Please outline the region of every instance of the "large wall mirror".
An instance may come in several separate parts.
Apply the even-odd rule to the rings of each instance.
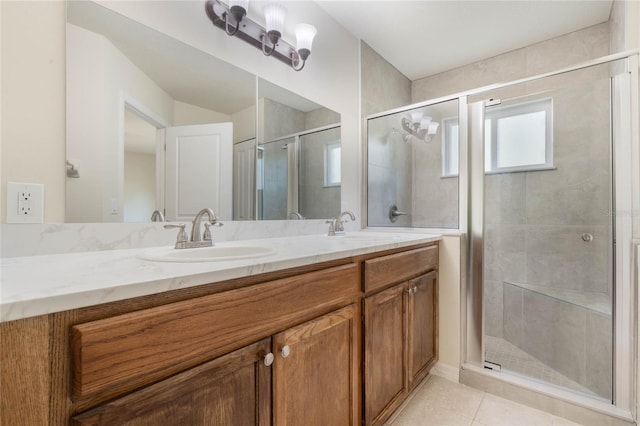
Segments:
[[[212,207],[223,220],[326,218],[338,213],[340,205],[340,116],[336,113],[261,79],[258,85],[256,76],[90,1],[67,1],[67,147],[66,222],[149,222],[156,210],[167,220],[186,220],[203,207]],[[280,143],[278,155],[285,158],[285,166],[264,154],[277,138],[293,137],[294,145]],[[278,191],[272,200],[264,189],[284,187],[284,199]],[[323,176],[321,184],[316,175]]]

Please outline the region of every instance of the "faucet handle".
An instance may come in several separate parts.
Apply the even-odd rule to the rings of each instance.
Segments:
[[[328,236],[335,236],[335,231],[334,224],[336,219],[330,219],[332,220],[327,220],[325,223],[329,224]]]
[[[178,246],[182,245],[187,242],[188,242],[188,237],[185,230],[185,225],[186,224],[183,223],[179,224],[168,224],[164,225],[164,228],[167,229],[180,228],[180,229],[177,236],[176,244],[176,248],[180,248]]]
[[[212,236],[210,228],[212,226],[218,227],[222,227],[224,224],[221,222],[214,221],[212,222],[204,222],[205,230],[203,234],[203,241],[212,241]]]

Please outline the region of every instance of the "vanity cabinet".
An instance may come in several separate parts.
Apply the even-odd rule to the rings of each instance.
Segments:
[[[154,426],[170,420],[171,424],[200,425],[269,425],[273,423],[279,425],[355,425],[358,419],[355,408],[358,368],[353,336],[356,325],[356,305],[352,305],[297,326],[213,360],[74,417],[73,425],[106,425],[121,424]]]
[[[76,325],[72,327],[74,397],[83,406],[117,398],[75,416],[74,421],[77,425],[118,424],[129,418],[128,424],[154,425],[164,418],[176,419],[176,424],[205,425],[232,424],[283,424],[353,425],[359,422],[357,403],[359,368],[359,281],[355,263],[309,273]]]
[[[273,343],[275,359],[273,366],[273,415],[275,425],[307,425],[311,426],[342,425],[359,425],[358,398],[359,357],[357,353],[359,346],[354,344],[353,340],[357,333],[359,311],[354,304],[345,308],[288,330],[275,336]]]
[[[380,424],[386,421],[427,374],[438,358],[437,242],[329,260],[319,263],[243,277],[8,322],[0,323],[0,352],[2,388],[0,395],[0,420],[1,424],[76,425],[154,425],[163,424],[216,425],[341,425]]]
[[[240,349],[187,371],[74,417],[72,425],[115,425],[119,424],[156,426],[166,423],[185,425],[269,425],[271,420],[271,375],[270,368],[264,364],[264,357],[271,349],[270,339],[264,339],[256,343]]]
[[[364,417],[366,425],[383,424],[405,399],[408,395],[426,376],[437,360],[438,299],[437,294],[437,270],[438,249],[436,245],[364,261],[364,288],[369,290],[364,300]]]

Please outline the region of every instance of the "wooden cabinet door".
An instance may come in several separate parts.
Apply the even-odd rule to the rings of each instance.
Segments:
[[[273,366],[273,380],[274,384],[273,397],[274,423],[279,426],[289,425],[322,426],[359,425],[358,390],[359,358],[358,354],[359,326],[359,310],[354,304],[344,308],[287,330],[273,337],[273,346],[275,358]]]
[[[409,281],[408,304],[408,367],[409,391],[419,383],[428,373],[437,360],[438,348],[438,301],[436,272],[434,271]]]
[[[270,352],[271,344],[267,338],[187,371],[74,417],[73,425],[146,425],[150,426],[165,425],[271,425],[271,370],[263,362],[264,356]]]
[[[365,299],[364,306],[365,335],[364,342],[364,383],[365,425],[382,423],[399,406],[406,394],[405,366],[406,352],[406,346],[405,303],[407,284],[403,283],[388,289]]]

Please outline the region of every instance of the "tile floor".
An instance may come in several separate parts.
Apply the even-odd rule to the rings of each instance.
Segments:
[[[430,376],[413,395],[410,401],[395,416],[391,418],[387,426],[578,426],[578,424],[562,418],[460,384],[455,383],[437,376]]]

